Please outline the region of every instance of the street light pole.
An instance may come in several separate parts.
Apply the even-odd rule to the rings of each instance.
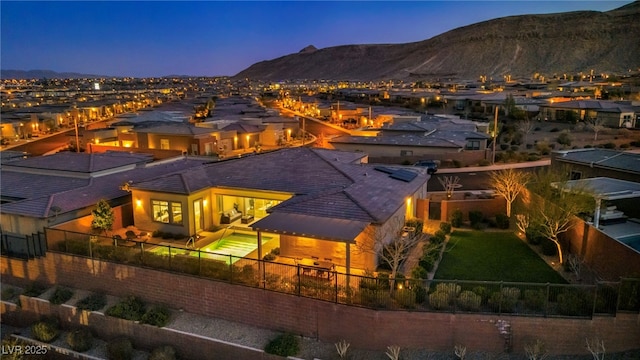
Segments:
[[[75,135],[76,141],[76,152],[79,153],[80,151],[79,137],[78,130],[77,118],[74,116]]]
[[[498,113],[498,106],[496,103],[495,107],[493,135],[493,143],[492,160],[492,164],[495,164],[496,147],[497,133]]]

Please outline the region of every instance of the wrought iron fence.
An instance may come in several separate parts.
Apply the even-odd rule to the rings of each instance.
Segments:
[[[619,312],[640,312],[640,279],[622,279],[618,282],[599,282],[593,285],[442,280],[402,279],[392,280],[383,276],[378,277],[353,275],[269,261],[239,257],[227,254],[185,248],[168,244],[150,244],[134,239],[123,239],[52,229],[45,229],[50,250],[114,262],[175,272],[273,291],[338,303],[376,309],[463,313],[504,314],[539,317],[565,317],[590,318],[595,315],[614,315]]]

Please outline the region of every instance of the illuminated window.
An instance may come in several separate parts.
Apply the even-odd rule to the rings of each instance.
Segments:
[[[175,224],[180,225],[183,223],[182,208],[182,204],[179,202],[172,202],[156,200],[151,200],[152,206],[153,220],[157,222]]]
[[[161,139],[160,142],[160,148],[165,150],[169,150],[170,148],[170,146],[169,139]]]

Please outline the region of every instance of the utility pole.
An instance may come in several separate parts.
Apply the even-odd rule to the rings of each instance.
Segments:
[[[492,164],[495,164],[496,146],[497,135],[498,115],[498,106],[497,104],[495,105],[494,118],[493,138]]]

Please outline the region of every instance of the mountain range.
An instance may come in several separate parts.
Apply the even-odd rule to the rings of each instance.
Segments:
[[[504,76],[531,78],[536,72],[545,76],[594,72],[621,74],[640,70],[640,0],[621,7],[607,12],[589,11],[503,17],[458,28],[420,42],[392,44],[347,45],[317,49],[311,45],[294,54],[256,63],[237,74],[234,78],[245,78],[269,80],[302,79],[353,80],[406,79],[410,80],[451,78],[464,79],[477,79],[482,75],[500,79]]]

